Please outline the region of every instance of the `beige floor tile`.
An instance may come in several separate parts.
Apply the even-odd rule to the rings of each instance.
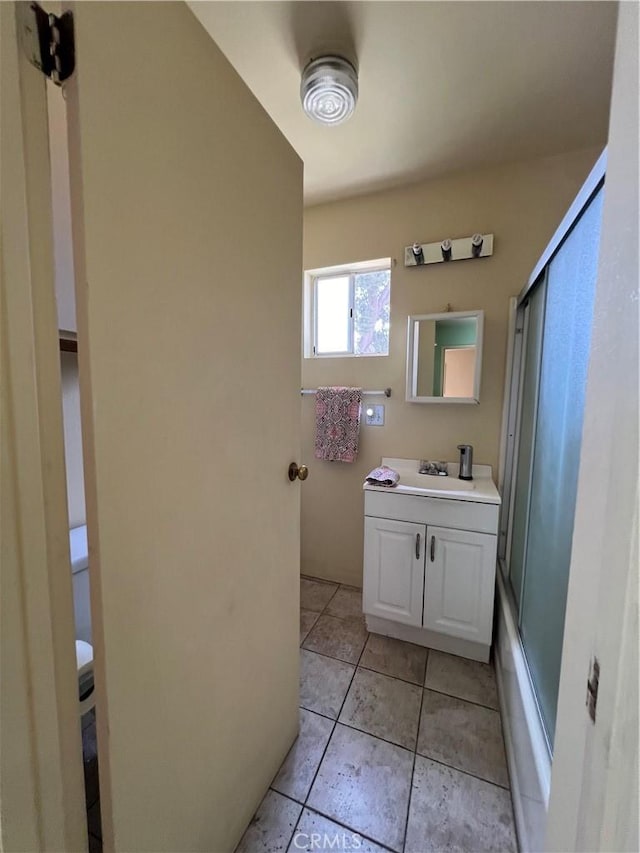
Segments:
[[[415,765],[405,849],[406,853],[442,853],[448,851],[482,853],[493,851],[497,853],[516,853],[517,849],[510,794],[504,789],[417,755]]]
[[[495,674],[492,666],[460,657],[431,650],[428,658],[425,683],[425,687],[463,699],[481,704],[491,708],[498,709],[498,701]]]
[[[419,723],[422,688],[369,670],[358,668],[355,675],[338,721],[385,739],[411,750],[415,749]]]
[[[308,798],[308,806],[396,851],[402,851],[414,753],[366,734],[337,724]]]
[[[303,649],[301,653],[301,662],[300,705],[304,708],[324,715],[333,719],[337,718],[348,689],[355,668],[351,665],[341,661],[328,658]]]
[[[375,634],[370,634],[362,657],[359,665],[390,676],[412,682],[422,686],[424,682],[425,672],[428,650],[423,647],[396,639]]]
[[[300,610],[300,645],[302,643],[317,620],[320,613],[302,608]]]
[[[300,604],[302,608],[317,612],[321,612],[329,602],[338,588],[338,584],[301,578],[300,585]]]
[[[362,590],[357,588],[341,585],[338,590],[330,601],[326,609],[327,614],[342,618],[364,619],[362,607]]]
[[[505,787],[509,785],[500,716],[498,711],[425,689],[421,715],[418,753]]]
[[[314,776],[319,765],[334,725],[333,721],[301,708],[300,713],[300,729],[298,737],[271,786],[275,790],[303,803],[308,795]]]
[[[303,648],[346,661],[350,663],[357,663],[367,638],[366,626],[357,620],[340,619],[323,613],[312,628],[303,644]]]
[[[284,853],[287,849],[302,810],[302,806],[275,792],[270,790],[266,795],[248,827],[236,849],[236,853]]]
[[[342,853],[385,853],[385,849],[366,839],[354,831],[308,809],[304,809],[293,836],[289,849],[289,853],[296,853],[296,851],[311,851],[318,853],[325,851],[336,851]]]

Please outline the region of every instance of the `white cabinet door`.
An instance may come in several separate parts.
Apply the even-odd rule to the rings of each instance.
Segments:
[[[471,641],[487,644],[491,642],[496,558],[496,536],[452,529],[428,526],[424,602],[424,628]]]
[[[424,576],[424,560],[426,525],[369,517],[365,517],[363,608],[366,613],[411,625],[422,626]]]

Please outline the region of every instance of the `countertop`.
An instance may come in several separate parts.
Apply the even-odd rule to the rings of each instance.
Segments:
[[[400,476],[400,482],[393,487],[371,485],[365,482],[362,487],[366,491],[384,492],[444,499],[479,503],[500,504],[501,498],[492,478],[492,468],[488,465],[474,464],[472,468],[473,481],[464,481],[451,474],[458,474],[459,462],[448,462],[449,475],[445,477],[419,474],[419,460],[389,458],[383,457],[380,464],[396,470]]]

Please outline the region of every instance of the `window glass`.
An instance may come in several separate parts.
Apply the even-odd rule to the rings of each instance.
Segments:
[[[317,354],[336,353],[345,353],[350,351],[349,341],[350,321],[350,283],[348,275],[334,277],[318,278],[316,282],[316,350]]]
[[[354,350],[355,355],[388,354],[389,348],[390,302],[390,272],[385,270],[354,274]]]

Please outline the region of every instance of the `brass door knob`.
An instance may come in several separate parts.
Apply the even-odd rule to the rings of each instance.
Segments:
[[[308,467],[305,465],[298,466],[294,461],[289,466],[288,471],[288,475],[289,479],[293,482],[297,477],[302,481],[306,480],[309,474]]]

